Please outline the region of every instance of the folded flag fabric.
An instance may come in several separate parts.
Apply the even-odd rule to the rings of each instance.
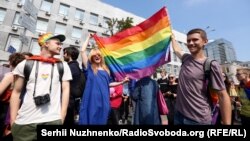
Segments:
[[[122,80],[126,75],[133,79],[139,79],[148,76],[152,75],[158,67],[170,61],[170,49],[169,45],[170,43],[171,29],[169,17],[165,6],[156,13],[148,19],[144,21],[136,26],[129,28],[118,33],[110,37],[98,37],[96,34],[93,36],[112,74],[118,80]]]

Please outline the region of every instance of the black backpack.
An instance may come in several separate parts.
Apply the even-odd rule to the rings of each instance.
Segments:
[[[26,86],[29,79],[30,74],[32,70],[35,60],[26,60],[24,68],[24,83],[22,91],[20,97],[20,98],[22,102],[25,95],[26,91]],[[60,82],[62,82],[62,78],[64,71],[63,64],[61,61],[57,63],[56,62],[59,74],[59,78]]]
[[[74,86],[75,88],[70,90],[70,91],[74,98],[82,98],[84,92],[86,80],[85,76],[82,71],[79,67],[78,65],[78,67],[80,74],[78,81],[76,84],[76,86]]]

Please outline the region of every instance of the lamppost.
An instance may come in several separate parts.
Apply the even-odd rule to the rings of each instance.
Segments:
[[[213,27],[212,30],[210,26],[208,26],[205,28],[205,32],[206,30],[207,35],[212,32],[216,31]],[[215,40],[212,39],[207,42],[213,42]]]
[[[211,29],[210,26],[207,26],[205,29],[206,32],[208,33],[216,31],[215,29]]]

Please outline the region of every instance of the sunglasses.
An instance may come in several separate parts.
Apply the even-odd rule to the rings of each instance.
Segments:
[[[101,57],[101,55],[100,54],[97,54],[93,55],[93,57]]]
[[[236,76],[239,76],[244,73],[237,73]]]
[[[171,76],[167,78],[172,79],[175,77]]]

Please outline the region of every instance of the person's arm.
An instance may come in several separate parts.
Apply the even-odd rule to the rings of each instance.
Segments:
[[[64,123],[65,117],[67,113],[67,111],[69,100],[69,96],[70,88],[69,81],[62,81],[62,102],[61,109],[62,123]]]
[[[220,111],[223,125],[230,125],[231,123],[231,116],[232,112],[231,114],[232,111],[230,98],[226,91],[227,90],[220,90],[222,91],[218,91],[219,101]]]
[[[129,81],[129,78],[128,77],[124,77],[126,78],[122,81],[118,82],[111,82],[109,85],[110,87],[114,87],[125,83]]]
[[[9,74],[6,74],[0,83],[0,96],[4,93],[7,88],[12,84],[13,80],[14,80],[13,75],[12,73],[7,73]]]
[[[11,121],[10,122],[12,126],[13,124],[16,119],[17,113],[20,107],[20,96],[24,83],[24,78],[20,76],[16,76],[16,79],[14,83],[14,88],[11,95],[10,104],[10,119]]]
[[[90,34],[89,34],[86,39],[83,45],[82,44],[81,53],[82,61],[83,65],[85,68],[86,70],[87,66],[88,58],[86,50],[87,46],[88,46],[89,40],[91,36]]]
[[[184,53],[183,51],[175,39],[175,37],[173,33],[172,32],[171,39],[172,45],[174,52],[178,58],[182,59],[182,57]]]

